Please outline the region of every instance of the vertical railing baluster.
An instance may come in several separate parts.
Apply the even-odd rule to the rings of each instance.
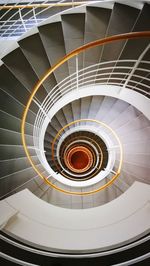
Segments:
[[[123,85],[122,89],[123,88],[127,88],[126,87],[130,81],[134,73],[137,69],[141,61],[147,52],[150,48],[150,43],[144,50],[139,57],[133,67],[129,75],[128,76],[128,77]]]
[[[36,26],[38,23],[36,16],[35,8],[33,8],[33,14]]]
[[[21,10],[22,9],[19,9],[19,13],[20,19],[22,23],[23,27],[26,33],[27,29],[26,26],[22,17]]]
[[[79,79],[78,74],[78,55],[76,55],[76,80],[77,88],[78,90],[78,84],[79,86],[78,81],[78,77]]]

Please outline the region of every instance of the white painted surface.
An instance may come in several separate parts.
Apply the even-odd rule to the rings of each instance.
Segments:
[[[149,104],[150,100],[148,98],[141,94],[135,91],[126,88],[122,89],[123,88],[119,86],[107,85],[96,85],[92,86],[87,86],[83,88],[81,87],[78,91],[74,90],[61,98],[61,99],[57,101],[57,103],[52,106],[50,111],[48,115],[51,119],[59,109],[60,109],[65,105],[77,99],[84,97],[98,95],[113,97],[124,101],[130,104],[136,108],[143,113],[149,120],[150,118],[150,111]]]
[[[18,42],[19,41],[26,38],[30,36],[38,33],[38,30],[36,25],[33,26],[33,27],[23,34],[22,33],[21,37],[18,38]]]
[[[84,97],[98,95],[114,97],[114,98],[122,100],[130,104],[135,107],[140,111],[149,119],[150,119],[149,99],[143,95],[140,94],[135,91],[128,89],[122,89],[122,88],[118,86],[106,85],[96,85],[92,86],[88,86],[83,88],[78,89],[78,94],[76,90],[73,91],[64,96],[54,104],[49,112],[47,118],[46,116],[42,126],[39,139],[39,149],[44,152],[44,145],[43,141],[46,129],[49,123],[49,118],[52,119],[55,114],[62,108],[69,103],[72,102],[77,99]],[[45,157],[45,153],[41,151],[40,155],[38,154],[39,159],[49,173],[54,175]],[[57,180],[57,176],[55,175],[55,176]]]
[[[66,179],[63,175],[55,173],[48,163],[44,152],[37,153],[38,157],[42,164],[45,168],[48,173],[61,183],[62,183],[68,186],[75,187],[87,187],[95,184],[99,182],[107,176],[113,168],[115,163],[115,156],[116,152],[115,150],[111,150],[111,152],[109,152],[109,158],[107,166],[105,171],[102,171],[97,175],[93,178],[85,181],[80,181],[80,182],[72,180]],[[98,126],[97,128],[93,126],[77,126],[74,128],[69,130],[65,133],[61,139],[63,141],[66,136],[74,132],[80,130],[78,129],[82,130],[94,132],[103,139],[108,149],[108,150],[115,145],[115,140],[111,135],[112,139],[110,137],[107,132],[103,132],[104,128],[99,128],[102,129],[98,131]]]
[[[0,201],[0,229],[3,229],[10,220],[11,219],[16,218],[14,217],[18,214],[18,210],[15,209],[8,204],[4,201]]]
[[[115,163],[116,152],[115,150],[111,150],[111,153],[109,150],[109,155],[107,167],[106,167],[105,171],[102,171],[99,173],[94,177],[85,181],[80,181],[80,182],[68,179],[63,176],[64,175],[59,174],[55,175],[55,179],[59,181],[59,182],[72,187],[86,187],[91,186],[99,182],[107,176],[113,168]],[[62,137],[57,145],[57,158],[60,164],[59,155],[59,150],[60,146],[65,138],[74,132],[79,131],[90,131],[96,134],[101,138],[102,138],[106,145],[108,150],[112,148],[110,147],[113,147],[113,143],[109,135],[108,136],[106,132],[103,132],[102,128],[99,129],[93,126],[86,125],[84,126],[77,126],[68,130],[63,135],[63,139]],[[45,157],[43,166],[44,165],[48,163],[47,162],[46,157]],[[49,166],[50,170],[52,168],[48,165],[47,169],[47,171]]]
[[[150,226],[150,206],[149,202],[150,198],[150,186],[136,181],[127,191],[118,198],[102,206],[90,209],[82,209],[76,210],[60,208],[49,204],[39,199],[26,189],[2,201],[19,211],[17,219],[7,224],[5,228],[7,232],[12,234],[23,241],[28,242],[32,245],[37,245],[49,249],[54,249],[71,252],[76,251],[99,250],[111,248],[128,242],[141,236],[144,232],[149,230]]]

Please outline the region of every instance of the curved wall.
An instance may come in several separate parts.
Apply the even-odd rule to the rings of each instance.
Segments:
[[[26,189],[0,202],[1,213],[5,215],[6,225],[4,225],[4,218],[2,214],[1,221],[3,221],[4,229],[7,233],[12,235],[22,241],[34,246],[45,249],[71,253],[79,252],[91,252],[108,249],[123,245],[137,239],[148,232],[150,225],[150,215],[149,211],[150,189],[148,185],[137,182],[135,182],[127,191],[118,198],[102,206],[89,209],[78,209],[74,210],[57,207],[47,203],[39,199]],[[13,219],[6,218],[6,209],[9,214],[12,210],[19,211],[15,215]]]

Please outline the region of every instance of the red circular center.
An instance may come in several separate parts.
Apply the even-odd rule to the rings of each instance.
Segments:
[[[93,160],[91,151],[87,148],[82,146],[77,146],[72,148],[67,151],[64,157],[64,160],[68,168],[73,171],[77,173],[81,173],[88,170],[91,167]]]
[[[88,155],[86,154],[87,153],[81,150],[80,152],[80,150],[75,152],[74,152],[71,157],[71,160],[70,160],[73,167],[73,168],[78,169],[83,169],[88,165],[89,161]]]

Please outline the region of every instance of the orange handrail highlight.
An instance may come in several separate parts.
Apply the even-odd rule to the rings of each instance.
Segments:
[[[28,112],[33,99],[38,90],[43,83],[49,76],[52,73],[67,61],[77,55],[88,49],[99,46],[118,41],[128,39],[128,40],[132,39],[145,38],[150,38],[150,31],[145,31],[141,32],[136,32],[128,33],[117,35],[112,36],[91,42],[76,49],[71,52],[65,56],[60,60],[44,74],[44,75],[38,82],[33,89],[24,111],[22,119],[21,128],[22,141],[25,152],[28,159],[33,168],[38,175],[48,184],[55,189],[59,191],[67,194],[78,195],[87,195],[95,193],[105,188],[113,183],[115,179],[119,176],[121,170],[121,166],[119,167],[118,172],[107,184],[93,191],[85,192],[72,192],[59,188],[47,179],[47,177],[43,176],[37,168],[34,163],[31,157],[27,147],[25,136],[25,125]]]
[[[84,5],[82,4],[87,4],[87,1],[83,2],[74,2],[58,3],[60,2],[53,3],[53,2],[45,4],[44,3],[42,4],[30,4],[14,5],[4,5],[0,6],[0,10],[18,9],[28,9],[41,8],[45,9],[43,8],[54,7],[66,7],[73,6],[71,7],[77,6]]]

